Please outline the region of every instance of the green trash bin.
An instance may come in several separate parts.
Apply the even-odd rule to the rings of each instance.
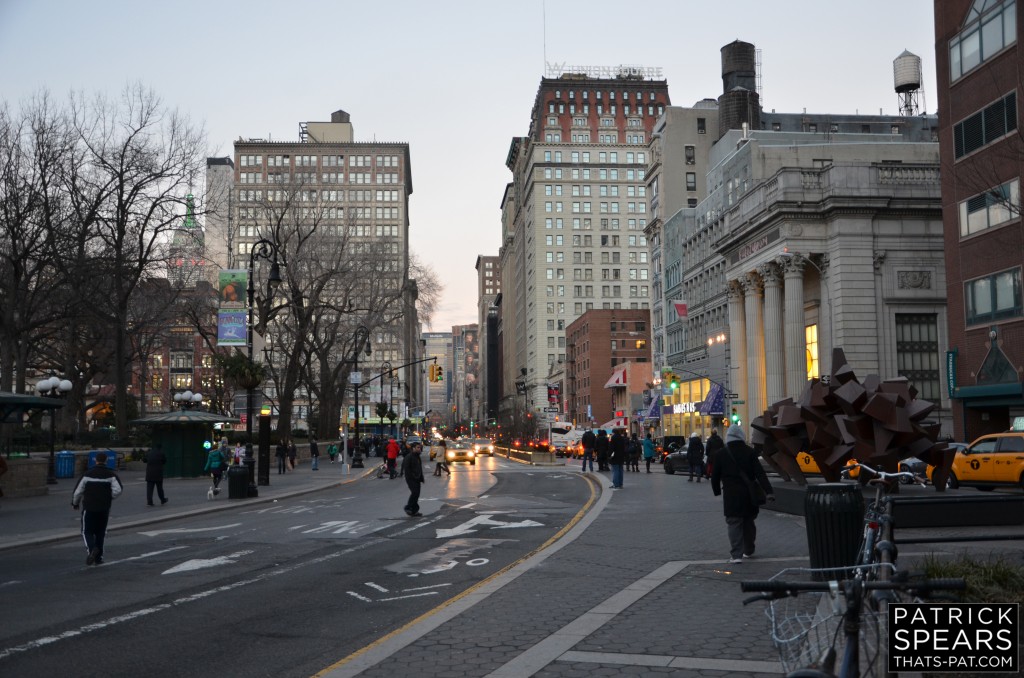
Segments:
[[[830,568],[842,568],[856,565],[862,534],[865,505],[864,498],[859,485],[855,483],[825,483],[808,486],[805,497],[805,522],[811,568],[823,570],[820,574],[815,572],[815,579],[822,580],[837,578],[842,579],[847,573],[840,570],[829,572]]]
[[[238,464],[228,467],[227,474],[229,499],[243,499],[248,497],[248,471],[246,467]]]

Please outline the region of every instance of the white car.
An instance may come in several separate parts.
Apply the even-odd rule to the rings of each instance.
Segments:
[[[484,455],[493,456],[494,450],[493,442],[489,439],[483,438],[479,438],[468,441],[472,444],[474,452],[477,456]]]

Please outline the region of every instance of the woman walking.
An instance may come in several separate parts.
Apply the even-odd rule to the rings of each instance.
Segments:
[[[713,462],[711,481],[714,496],[724,495],[724,508],[730,545],[730,564],[742,563],[743,559],[753,557],[755,550],[756,531],[755,520],[760,510],[751,497],[750,483],[758,483],[767,495],[767,501],[774,501],[773,489],[754,451],[745,443],[745,435],[740,425],[733,425],[727,431],[725,448],[720,450]]]

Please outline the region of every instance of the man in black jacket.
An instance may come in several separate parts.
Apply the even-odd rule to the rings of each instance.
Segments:
[[[612,489],[623,489],[623,468],[627,458],[627,439],[624,431],[616,428],[610,441],[610,450],[608,458],[612,473]]]
[[[773,489],[753,449],[746,444],[745,434],[739,425],[732,425],[727,431],[725,447],[718,452],[713,464],[711,481],[714,495],[724,494],[724,512],[726,519],[730,544],[730,563],[737,564],[754,555],[756,534],[755,520],[759,512],[759,506],[752,500],[750,483],[758,483],[766,494],[768,501],[774,501]]]
[[[154,506],[153,497],[154,488],[155,489],[162,505],[168,502],[163,489],[164,471],[164,467],[166,463],[166,456],[158,444],[151,449],[146,458],[146,467],[145,478],[147,487],[146,494],[148,506]]]
[[[596,435],[595,448],[598,464],[598,471],[608,471],[609,440],[605,429],[600,429]]]
[[[123,489],[120,480],[115,472],[107,467],[107,453],[100,452],[95,455],[95,466],[87,470],[76,486],[72,498],[72,509],[77,510],[81,507],[82,534],[88,551],[86,565],[97,565],[102,563],[104,541],[112,500],[120,495]]]
[[[410,490],[410,497],[405,507],[405,512],[412,517],[422,516],[418,502],[422,485],[425,481],[421,459],[422,443],[417,441],[413,443],[402,462],[401,471]]]

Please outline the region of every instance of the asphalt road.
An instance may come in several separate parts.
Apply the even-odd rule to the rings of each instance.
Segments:
[[[5,619],[0,628],[0,674],[6,676],[310,676],[447,602],[538,548],[572,520],[591,497],[592,486],[579,474],[560,469],[536,469],[493,458],[480,460],[476,466],[456,465],[450,478],[428,477],[421,499],[423,518],[409,518],[401,511],[408,494],[404,481],[368,478],[344,486],[289,499],[176,520],[109,535],[104,566],[86,567],[78,540],[0,553],[0,603]]]

